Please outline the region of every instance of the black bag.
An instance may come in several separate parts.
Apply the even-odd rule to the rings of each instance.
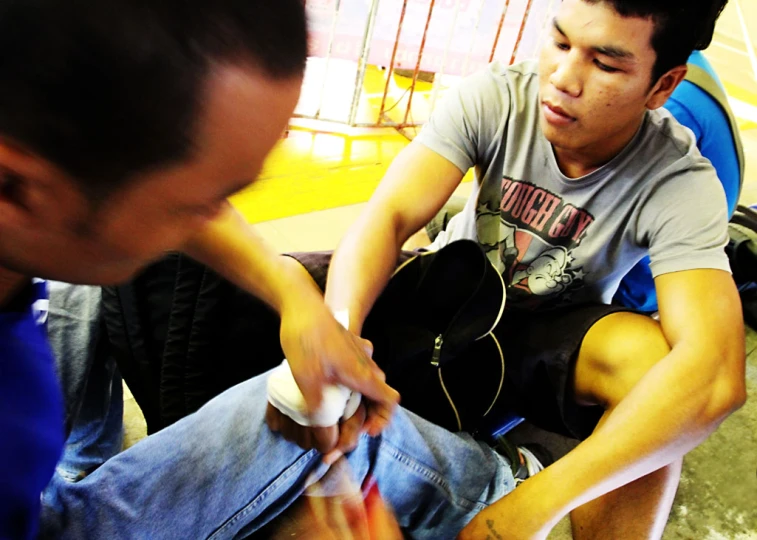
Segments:
[[[173,254],[153,265],[127,285],[103,289],[104,316],[111,348],[123,376],[145,416],[149,433],[153,433],[193,412],[225,389],[278,365],[283,357],[279,340],[279,320],[276,314],[261,302],[186,256]],[[388,382],[401,392],[403,406],[429,420],[452,430],[474,431],[495,402],[504,381],[504,363],[501,348],[491,333],[504,307],[504,284],[476,242],[463,241],[450,244],[438,252],[415,256],[398,269],[366,320],[363,334],[375,344],[374,358],[386,370]]]
[[[403,406],[420,416],[452,431],[475,432],[496,403],[504,381],[505,364],[501,347],[492,333],[503,312],[505,300],[505,288],[501,277],[476,242],[464,240],[451,243],[438,251],[421,254],[411,259],[397,269],[367,318],[363,330],[363,336],[374,343],[374,359],[386,374],[388,383],[400,392]]]
[[[172,253],[148,268],[127,285],[103,288],[103,316],[109,341],[108,346],[116,361],[124,379],[145,417],[148,433],[152,434],[195,411],[224,390],[278,365],[283,357],[279,340],[279,320],[275,312],[260,301],[187,256]]]
[[[757,329],[757,211],[748,207],[739,204],[729,224],[729,242],[726,249],[734,279],[738,287],[741,298],[745,321],[752,329]]]

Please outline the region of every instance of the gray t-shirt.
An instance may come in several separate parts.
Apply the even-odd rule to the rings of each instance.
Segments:
[[[540,130],[537,63],[531,61],[506,68],[497,63],[463,81],[456,89],[450,91],[416,140],[453,163],[463,172],[475,166],[475,188],[463,212],[453,218],[433,244],[432,249],[462,238],[477,240],[506,280],[509,306],[531,309],[584,301],[610,303],[622,277],[645,255],[650,255],[652,275],[702,268],[730,270],[724,247],[727,242],[727,209],[724,191],[711,164],[697,150],[693,134],[663,109],[647,112],[641,128],[624,150],[604,166],[580,179],[569,179],[560,172],[551,146]]]

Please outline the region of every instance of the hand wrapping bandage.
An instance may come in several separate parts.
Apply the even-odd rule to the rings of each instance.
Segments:
[[[282,364],[273,370],[267,382],[268,401],[274,407],[297,423],[303,426],[326,427],[337,424],[339,420],[351,417],[355,412],[361,400],[361,394],[353,391],[342,385],[336,384],[325,385],[322,390],[323,399],[317,410],[308,412],[304,397],[293,376],[286,358]],[[336,320],[346,328],[348,328],[349,317],[348,312],[344,310],[334,314]]]

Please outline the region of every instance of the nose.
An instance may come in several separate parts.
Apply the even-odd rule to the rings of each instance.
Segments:
[[[556,62],[553,70],[549,78],[549,82],[558,90],[572,97],[580,97],[582,90],[582,69],[579,57],[579,51],[574,49],[565,54],[561,55]]]

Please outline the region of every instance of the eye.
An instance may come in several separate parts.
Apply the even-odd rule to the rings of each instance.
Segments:
[[[201,205],[196,205],[186,206],[181,209],[179,213],[184,216],[198,217],[210,219],[216,216],[219,212],[221,208],[221,204],[205,204]]]
[[[570,47],[568,44],[555,40],[554,45],[560,50],[566,51],[570,49]]]
[[[222,207],[222,203],[215,203],[213,204],[205,205],[198,207],[194,213],[195,215],[209,219],[213,218],[219,214]]]
[[[603,63],[596,59],[595,58],[594,62],[597,67],[603,71],[607,72],[608,73],[614,73],[620,71],[619,69],[609,66]]]

